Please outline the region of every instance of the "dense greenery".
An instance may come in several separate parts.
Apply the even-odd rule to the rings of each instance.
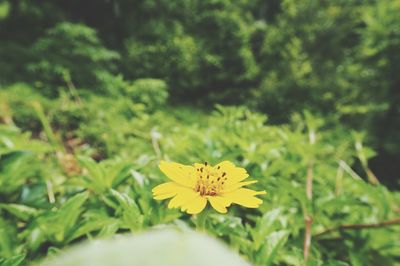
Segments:
[[[166,208],[166,204],[152,199],[151,188],[167,179],[156,167],[161,159],[188,164],[207,161],[213,164],[229,160],[247,169],[251,177],[260,181],[252,188],[267,191],[260,209],[231,208],[225,216],[210,210],[206,225],[207,232],[221,239],[245,259],[257,265],[400,265],[400,196],[399,192],[400,131],[400,78],[400,0],[268,1],[231,1],[223,0],[189,1],[118,0],[106,1],[54,1],[6,0],[0,2],[0,263],[7,265],[24,265],[60,253],[67,247],[86,239],[103,238],[129,232],[136,233],[167,224],[184,230],[188,227],[196,228],[199,218]],[[308,260],[304,261],[304,237],[312,234]],[[306,193],[312,180],[312,195]]]

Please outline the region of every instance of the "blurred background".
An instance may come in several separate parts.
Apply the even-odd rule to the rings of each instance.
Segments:
[[[17,82],[27,83],[35,91],[46,97],[59,97],[62,92],[71,87],[98,94],[112,94],[127,93],[135,80],[145,78],[158,79],[160,85],[168,86],[169,102],[173,104],[195,105],[205,111],[217,104],[243,104],[268,115],[270,123],[279,124],[288,122],[293,113],[307,110],[329,121],[329,126],[342,125],[365,132],[366,141],[378,152],[371,160],[371,169],[392,187],[399,187],[400,155],[400,106],[399,77],[400,70],[399,1],[307,1],[300,3],[293,1],[122,1],[29,1],[25,0],[3,1],[0,6],[0,32],[1,36],[0,59],[0,79],[3,89]],[[158,101],[163,101],[163,90]]]
[[[86,214],[87,223],[93,222],[93,211],[101,205],[108,222],[99,218],[112,234],[126,230],[141,230],[147,226],[170,222],[179,217],[190,224],[190,217],[160,208],[149,195],[137,197],[144,188],[126,188],[146,184],[150,187],[164,179],[157,169],[159,159],[190,163],[209,160],[212,164],[227,158],[245,167],[252,176],[262,178],[259,187],[270,193],[259,213],[233,210],[232,218],[242,217],[236,238],[228,237],[227,228],[209,229],[233,246],[246,234],[248,239],[257,238],[243,224],[259,225],[255,216],[277,219],[277,223],[264,230],[260,239],[286,226],[287,233],[278,236],[276,249],[264,251],[261,243],[238,251],[257,265],[296,265],[294,257],[301,260],[303,219],[312,212],[315,230],[342,224],[377,223],[399,216],[400,158],[400,0],[351,0],[313,1],[273,0],[238,1],[218,0],[143,0],[58,1],[50,0],[0,0],[0,199],[3,203],[2,224],[6,229],[0,236],[3,240],[0,253],[6,259],[21,254],[30,261],[47,255],[49,247],[61,248],[92,234],[107,234],[97,226],[66,228],[63,237],[47,232],[38,238],[35,226],[45,220],[36,211],[54,213],[54,204],[61,206],[76,193],[86,189],[95,193],[116,189],[128,179],[136,184],[122,185],[124,191],[137,201],[141,227],[111,226],[111,217],[122,215],[117,207],[95,196],[75,217]],[[319,241],[311,257],[316,261],[335,260],[354,265],[374,265],[374,258],[394,266],[400,245],[395,233],[390,230],[352,233],[343,232],[331,239]],[[314,174],[315,192],[321,197],[317,204],[304,199],[305,179],[310,171]],[[99,167],[107,174],[100,178],[95,167]],[[21,215],[20,208],[34,208]],[[338,240],[346,249],[337,247]],[[117,200],[111,192],[110,199]]]

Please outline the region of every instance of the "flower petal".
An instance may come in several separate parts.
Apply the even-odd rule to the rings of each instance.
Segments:
[[[159,200],[161,200],[173,197],[178,194],[183,193],[190,193],[191,191],[195,192],[191,189],[183,186],[177,183],[173,182],[166,182],[168,183],[164,183],[157,186],[152,189],[154,199]]]
[[[194,187],[195,181],[195,176],[196,172],[194,167],[190,166],[183,165],[178,163],[161,161],[159,167],[164,174],[169,178],[177,183],[187,187]]]
[[[257,208],[262,202],[262,200],[254,196],[259,195],[266,194],[266,192],[264,191],[256,191],[244,188],[240,188],[236,190],[234,190],[234,191],[222,194],[222,198],[223,197],[232,202],[249,208]]]
[[[228,161],[224,161],[214,166],[214,170],[215,169],[221,172],[225,172],[226,174],[227,179],[225,182],[225,187],[229,187],[245,179],[249,176],[247,172],[244,168],[238,167],[235,166],[232,162]]]
[[[185,211],[190,214],[197,214],[201,212],[206,206],[207,202],[207,200],[206,198],[201,196],[198,193],[198,196],[193,199],[184,206],[182,207],[182,211]]]
[[[219,196],[210,196],[209,195],[208,200],[213,208],[217,211],[221,213],[226,213],[227,211],[227,209],[225,208],[230,206],[232,202],[226,198]]]
[[[177,183],[173,182],[166,182],[168,183],[164,183],[157,186],[152,189],[152,193],[155,195],[160,195],[170,193],[176,191],[177,188],[179,188],[179,186]]]
[[[154,196],[154,199],[158,200],[162,200],[170,198],[176,195],[176,192],[173,192],[165,194],[155,196],[154,194],[153,198]]]
[[[171,199],[168,205],[168,208],[178,208],[182,207],[187,204],[191,202],[194,198],[198,196],[199,194],[193,190],[188,188],[184,188],[179,191],[178,192],[175,197]]]
[[[240,182],[233,184],[232,184],[229,186],[225,186],[224,191],[224,193],[232,192],[233,191],[244,186],[256,183],[258,182],[257,180],[254,180],[250,181]]]
[[[199,168],[204,167],[202,168],[206,167],[204,164],[200,163],[195,163],[193,164],[196,169]]]

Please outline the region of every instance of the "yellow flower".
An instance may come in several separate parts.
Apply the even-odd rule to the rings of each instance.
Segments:
[[[229,206],[233,203],[241,205],[250,208],[257,208],[263,202],[256,195],[266,194],[266,191],[255,191],[243,187],[250,184],[256,183],[257,181],[242,181],[248,177],[248,174],[244,168],[237,167],[232,163],[228,161],[224,161],[213,167],[207,163],[201,164],[195,163],[193,167],[172,162],[161,161],[159,166],[161,170],[173,182],[168,182],[157,186],[152,190],[154,199],[161,200],[172,198],[168,204],[168,208],[178,208],[190,214],[196,214],[202,211],[206,206],[208,201],[214,209],[221,213],[226,213]]]

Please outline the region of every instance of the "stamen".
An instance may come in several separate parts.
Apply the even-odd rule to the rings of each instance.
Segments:
[[[227,179],[226,172],[221,173],[216,170],[221,168],[218,165],[217,169],[209,169],[208,166],[210,166],[206,161],[203,166],[195,169],[198,171],[197,179],[197,183],[194,189],[198,193],[202,196],[217,196],[223,188],[224,184]]]
[[[217,167],[218,171],[221,167],[219,166]]]

